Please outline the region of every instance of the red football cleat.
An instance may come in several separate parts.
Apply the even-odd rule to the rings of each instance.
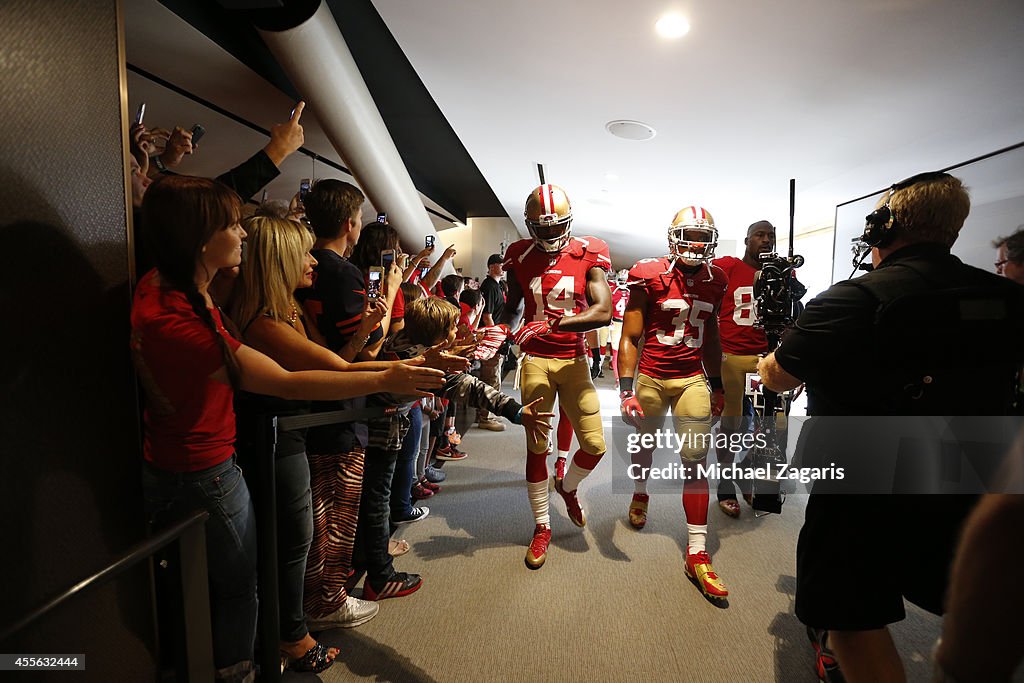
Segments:
[[[536,525],[533,538],[526,554],[525,561],[528,568],[533,569],[538,569],[545,563],[547,551],[550,542],[551,534],[551,530],[549,526],[541,525]]]
[[[702,592],[708,597],[714,599],[723,599],[728,596],[728,592],[724,585],[713,569],[709,554],[705,551],[694,553],[687,551],[685,573],[691,580],[695,581]]]
[[[634,493],[629,507],[628,516],[629,522],[634,529],[643,529],[647,520],[647,514],[649,499],[649,494],[644,494]]]
[[[578,500],[576,491],[566,493],[562,487],[563,480],[555,478],[554,481],[554,489],[562,498],[566,505],[567,514],[573,523],[580,528],[586,526],[586,518],[585,513]]]

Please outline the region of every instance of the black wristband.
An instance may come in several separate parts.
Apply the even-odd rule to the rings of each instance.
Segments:
[[[629,377],[621,376],[619,382],[620,392],[631,391],[633,390],[633,384],[634,380],[633,377]]]
[[[724,386],[722,380],[720,376],[714,377],[708,377],[708,381],[710,385],[712,391],[720,390],[724,390]]]

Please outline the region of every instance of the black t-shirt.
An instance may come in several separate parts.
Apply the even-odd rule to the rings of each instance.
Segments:
[[[324,249],[311,251],[318,263],[314,270],[314,287],[297,290],[296,296],[303,304],[332,351],[339,352],[359,326],[364,304],[364,280],[360,269],[333,251]],[[358,423],[345,423],[310,429],[307,436],[307,453],[314,455],[348,452],[356,445],[366,448],[366,425]],[[364,407],[365,399],[361,397],[337,402],[313,402],[313,412],[352,409]],[[375,336],[380,339],[379,328]]]
[[[479,289],[484,300],[484,307],[483,312],[491,315],[496,324],[499,320],[505,304],[505,297],[498,282],[494,278],[487,276],[481,284]]]
[[[873,272],[855,279],[839,282],[810,301],[775,353],[775,359],[784,370],[807,383],[809,415],[862,415],[929,414],[889,410],[886,396],[895,396],[905,387],[900,368],[922,357],[947,358],[948,364],[962,367],[951,376],[967,385],[960,387],[963,396],[974,395],[968,406],[958,402],[930,414],[1008,414],[998,390],[985,391],[980,383],[998,373],[1012,373],[1012,360],[993,358],[992,334],[982,335],[982,322],[955,322],[959,318],[970,318],[972,311],[964,308],[962,293],[984,291],[1009,300],[1013,310],[1020,310],[1024,289],[1003,278],[962,263],[942,245],[929,243],[911,245],[891,254]],[[884,307],[899,298],[916,296],[922,305],[940,306],[945,310],[925,320],[915,334],[900,344],[878,344]],[[1002,324],[1002,338],[1013,340],[1010,323]],[[1001,323],[994,323],[995,333],[998,337]]]

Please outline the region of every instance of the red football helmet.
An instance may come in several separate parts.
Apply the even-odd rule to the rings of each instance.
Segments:
[[[572,210],[570,201],[566,193],[561,187],[549,183],[535,188],[527,198],[524,215],[527,227],[537,247],[545,252],[556,253],[562,250],[569,242],[571,235]]]
[[[709,262],[714,258],[718,235],[713,218],[707,210],[698,206],[689,206],[677,212],[668,230],[668,237],[670,256],[681,261],[688,266],[697,266]]]

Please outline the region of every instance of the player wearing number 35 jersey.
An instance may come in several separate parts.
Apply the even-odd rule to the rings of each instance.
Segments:
[[[581,528],[587,521],[576,495],[577,486],[596,466],[606,449],[600,414],[599,398],[593,385],[583,332],[608,325],[611,318],[611,295],[605,272],[612,268],[607,245],[597,238],[571,236],[572,209],[564,189],[554,185],[541,185],[527,197],[525,219],[532,238],[518,241],[507,247],[503,266],[508,276],[509,292],[505,310],[506,318],[515,313],[521,298],[525,300],[524,324],[515,337],[524,357],[521,369],[521,390],[524,401],[539,399],[546,412],[553,408],[557,395],[563,414],[569,418],[580,446],[563,478],[555,477],[554,486],[565,502],[569,518]],[[535,518],[534,536],[526,556],[526,565],[535,570],[544,564],[551,535],[546,460],[548,443],[528,436],[526,474],[530,502]]]
[[[629,272],[630,299],[626,308],[618,357],[622,418],[645,435],[663,427],[664,416],[671,410],[685,477],[682,496],[688,531],[686,573],[709,598],[722,599],[729,594],[712,567],[706,548],[708,505],[708,482],[696,465],[703,464],[709,446],[712,415],[719,415],[724,398],[721,386],[721,348],[718,325],[719,310],[728,283],[724,271],[710,263],[717,245],[717,233],[711,215],[702,207],[690,206],[677,213],[668,231],[670,256],[639,261]],[[637,529],[645,527],[649,500],[644,469],[652,466],[653,449],[643,449],[631,455],[635,491],[628,513],[630,524]],[[643,344],[634,389],[638,349],[642,338]]]

